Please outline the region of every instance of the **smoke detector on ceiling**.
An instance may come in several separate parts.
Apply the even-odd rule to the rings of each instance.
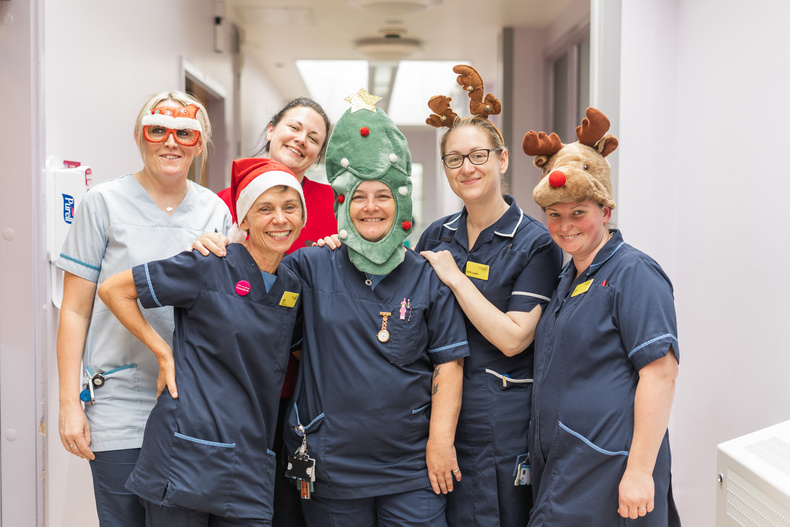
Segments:
[[[440,4],[443,0],[347,0],[348,4],[354,7],[375,11],[381,13],[395,15],[426,9]]]

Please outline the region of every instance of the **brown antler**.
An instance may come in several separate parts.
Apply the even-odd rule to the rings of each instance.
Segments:
[[[610,126],[610,121],[601,111],[595,108],[589,107],[586,110],[586,117],[582,120],[582,124],[576,128],[576,133],[580,143],[589,146],[593,147],[600,139],[604,137]]]
[[[559,137],[555,132],[548,135],[544,132],[529,131],[524,137],[522,143],[523,152],[530,156],[542,156],[540,155],[550,156],[558,152],[562,147],[562,143]]]
[[[428,103],[429,108],[435,112],[426,119],[426,123],[437,128],[446,127],[452,127],[457,115],[450,107],[451,98],[442,95],[432,96]]]
[[[498,115],[501,111],[501,102],[490,93],[483,96],[484,86],[482,78],[476,70],[470,66],[466,65],[456,65],[453,69],[454,72],[459,74],[456,81],[467,91],[470,98],[470,111],[472,115],[479,116],[487,119],[489,115]]]

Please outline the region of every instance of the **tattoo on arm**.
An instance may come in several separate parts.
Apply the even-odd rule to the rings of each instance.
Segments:
[[[433,381],[434,379],[435,381],[439,374],[441,367],[442,366],[436,366],[436,367],[433,374]],[[433,384],[432,395],[435,395],[438,391],[438,381],[437,381]]]

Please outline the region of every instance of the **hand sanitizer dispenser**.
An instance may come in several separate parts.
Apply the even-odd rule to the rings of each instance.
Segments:
[[[84,166],[77,162],[63,161],[55,157],[49,157],[47,161],[46,176],[47,220],[47,252],[50,263],[52,291],[51,296],[53,304],[59,309],[61,305],[63,290],[63,271],[58,269],[55,264],[58,259],[65,240],[75,216],[76,210],[90,187],[92,173],[90,167]]]

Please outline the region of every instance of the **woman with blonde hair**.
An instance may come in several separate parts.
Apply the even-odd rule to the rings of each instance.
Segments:
[[[137,459],[147,418],[156,400],[157,360],[144,345],[132,337],[101,301],[96,301],[97,286],[108,277],[138,264],[172,256],[190,245],[195,238],[205,231],[227,232],[231,222],[228,209],[214,193],[187,179],[194,158],[203,154],[210,140],[211,128],[205,109],[197,100],[182,92],[161,92],[149,98],[136,119],[134,135],[144,165],[139,171],[99,184],[88,193],[79,208],[57,264],[65,272],[63,297],[57,341],[59,392],[59,431],[62,443],[67,452],[90,461],[99,518],[102,526],[141,526],[145,524],[144,512],[136,496],[124,489],[124,484]],[[174,324],[172,308],[159,308],[146,311],[146,318],[165,341],[171,342]]]

